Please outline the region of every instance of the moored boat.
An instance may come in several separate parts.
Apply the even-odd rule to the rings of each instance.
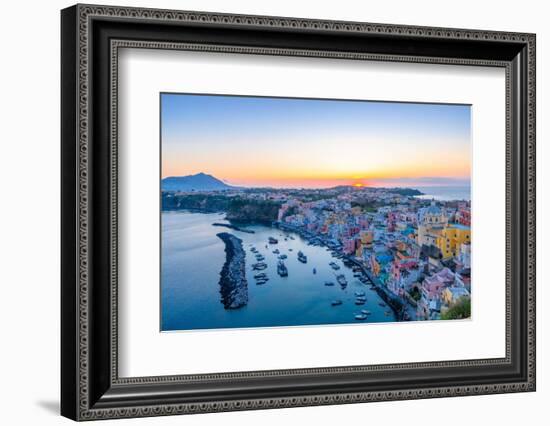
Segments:
[[[277,272],[281,277],[285,277],[288,276],[288,270],[286,266],[283,261],[279,261],[277,267]]]
[[[342,300],[335,300],[331,302],[331,305],[334,306],[342,305],[343,304]]]

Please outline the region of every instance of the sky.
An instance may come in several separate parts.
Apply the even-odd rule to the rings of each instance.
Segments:
[[[330,187],[338,185],[403,186],[469,185],[471,169],[471,128],[470,105],[406,103],[212,95],[172,94],[162,93],[161,100],[162,177],[191,175],[201,172],[210,174],[229,184],[251,187],[290,187],[305,188]]]

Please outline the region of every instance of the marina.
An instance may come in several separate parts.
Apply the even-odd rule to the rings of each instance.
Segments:
[[[239,309],[226,310],[221,302],[218,285],[219,274],[225,260],[223,246],[215,237],[217,229],[211,224],[223,222],[223,215],[185,212],[167,212],[162,214],[162,223],[164,235],[163,248],[169,245],[178,257],[167,256],[162,263],[162,276],[163,330],[181,330],[203,328],[249,327],[330,324],[351,324],[357,321],[356,315],[366,315],[361,322],[384,322],[395,321],[395,316],[365,276],[352,269],[355,265],[336,253],[322,242],[308,239],[297,233],[264,225],[250,224],[245,227],[255,233],[232,230],[233,234],[243,241],[246,255],[246,273],[248,282],[249,301],[247,305]],[[191,256],[188,246],[201,251],[200,259]],[[277,243],[277,253],[268,249]],[[366,314],[360,310],[368,310],[371,314]],[[186,271],[183,277],[180,271]]]

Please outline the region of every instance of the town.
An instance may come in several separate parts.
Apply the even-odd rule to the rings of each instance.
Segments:
[[[243,221],[255,219],[242,216],[243,210],[251,214],[250,206],[256,206],[256,210],[277,212],[271,225],[300,234],[310,245],[324,246],[351,267],[364,273],[370,283],[394,310],[399,320],[465,319],[470,317],[471,278],[470,273],[471,256],[470,201],[438,201],[419,197],[420,191],[403,188],[376,188],[357,185],[336,187],[328,189],[251,189],[208,193],[217,200],[216,208],[221,197],[238,206],[239,216],[232,219]],[[174,207],[174,199],[178,206],[185,208],[185,200],[195,194],[163,193],[163,206]]]

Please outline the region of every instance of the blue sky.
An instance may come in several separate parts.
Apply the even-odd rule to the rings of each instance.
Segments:
[[[445,179],[446,184],[454,179],[463,181],[470,179],[470,136],[471,128],[470,107],[465,105],[431,104],[253,97],[177,94],[161,94],[162,177],[206,172],[231,183],[252,186],[293,186],[302,183],[306,186],[324,186],[324,181],[359,180],[367,184],[390,179],[394,181],[402,179]]]

